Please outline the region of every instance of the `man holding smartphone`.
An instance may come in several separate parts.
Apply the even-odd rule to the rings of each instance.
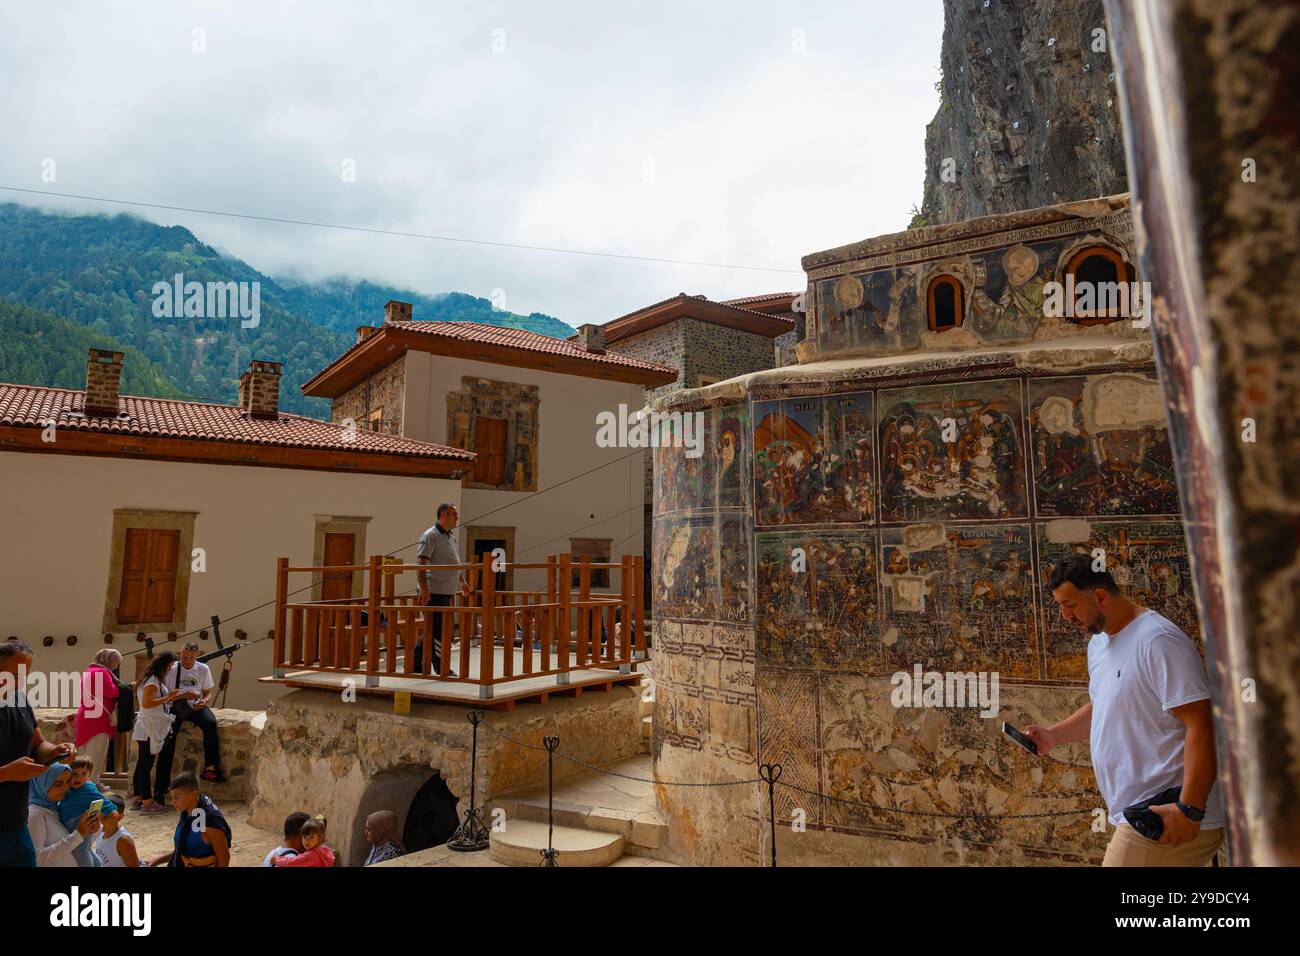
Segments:
[[[1202,660],[1190,638],[1167,618],[1124,597],[1108,571],[1094,571],[1092,556],[1076,552],[1060,560],[1048,582],[1064,620],[1073,620],[1091,636],[1088,649],[1090,703],[1049,728],[1031,724],[1024,732],[1044,758],[1053,747],[1089,739],[1094,773],[1115,832],[1106,850],[1103,866],[1208,866],[1221,844],[1225,817],[1215,780],[1216,758],[1209,686]],[[1179,800],[1149,807],[1161,819],[1162,832],[1158,843],[1141,835],[1125,820],[1123,809],[1180,786]]]
[[[210,782],[225,782],[226,778],[220,768],[220,750],[217,718],[208,705],[215,686],[211,671],[207,664],[197,660],[200,646],[191,640],[184,647],[177,662],[164,678],[165,689],[180,695],[169,709],[175,717],[175,724],[159,758],[159,780],[166,780],[170,775],[177,735],[183,721],[190,721],[199,728],[203,735],[204,767],[201,778]]]

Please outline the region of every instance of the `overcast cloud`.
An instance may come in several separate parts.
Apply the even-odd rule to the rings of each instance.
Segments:
[[[644,263],[371,235],[0,193],[0,200],[111,214],[126,210],[164,224],[178,223],[267,273],[315,278],[349,274],[432,293],[455,290],[486,296],[501,288],[510,311],[550,313],[573,325],[603,321],[681,291],[723,298],[803,287],[798,260],[806,253],[904,228],[923,190],[925,125],[935,112],[942,20],[941,2],[737,2],[281,3],[133,2],[6,3],[0,16],[0,185],[470,238],[790,270],[784,273]],[[42,183],[41,163],[53,158],[58,181]],[[343,182],[343,163],[356,163],[356,182]],[[198,29],[207,51],[194,52]]]

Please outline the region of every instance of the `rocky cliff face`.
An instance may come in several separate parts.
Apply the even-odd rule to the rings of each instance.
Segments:
[[[944,0],[945,24],[941,54],[943,103],[927,128],[925,185],[922,214],[929,225],[1127,191],[1127,182],[1119,105],[1102,0]]]

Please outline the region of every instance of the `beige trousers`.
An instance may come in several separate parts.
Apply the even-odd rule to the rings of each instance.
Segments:
[[[1121,867],[1199,867],[1208,866],[1223,841],[1223,828],[1201,830],[1193,840],[1187,843],[1175,846],[1159,844],[1142,836],[1130,825],[1122,824],[1117,827],[1107,847],[1102,865]]]
[[[100,733],[92,737],[78,749],[79,753],[89,757],[94,763],[90,778],[97,786],[105,766],[109,746],[113,735]]]

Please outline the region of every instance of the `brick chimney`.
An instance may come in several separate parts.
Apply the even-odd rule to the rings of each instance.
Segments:
[[[356,326],[356,343],[362,342],[372,334],[377,331],[377,328],[369,325]]]
[[[107,415],[116,416],[119,410],[118,405],[120,380],[122,369],[123,353],[93,348],[89,348],[84,408],[86,415]]]
[[[402,322],[411,321],[413,307],[411,303],[403,302],[395,300],[389,300],[385,305],[385,315],[384,320],[386,323],[393,322]]]
[[[602,327],[592,324],[579,325],[576,340],[579,346],[592,353],[603,354],[605,350]]]
[[[267,419],[274,419],[278,417],[279,382],[282,368],[281,363],[265,361],[253,360],[248,371],[242,374],[239,385],[238,406],[252,418]]]

